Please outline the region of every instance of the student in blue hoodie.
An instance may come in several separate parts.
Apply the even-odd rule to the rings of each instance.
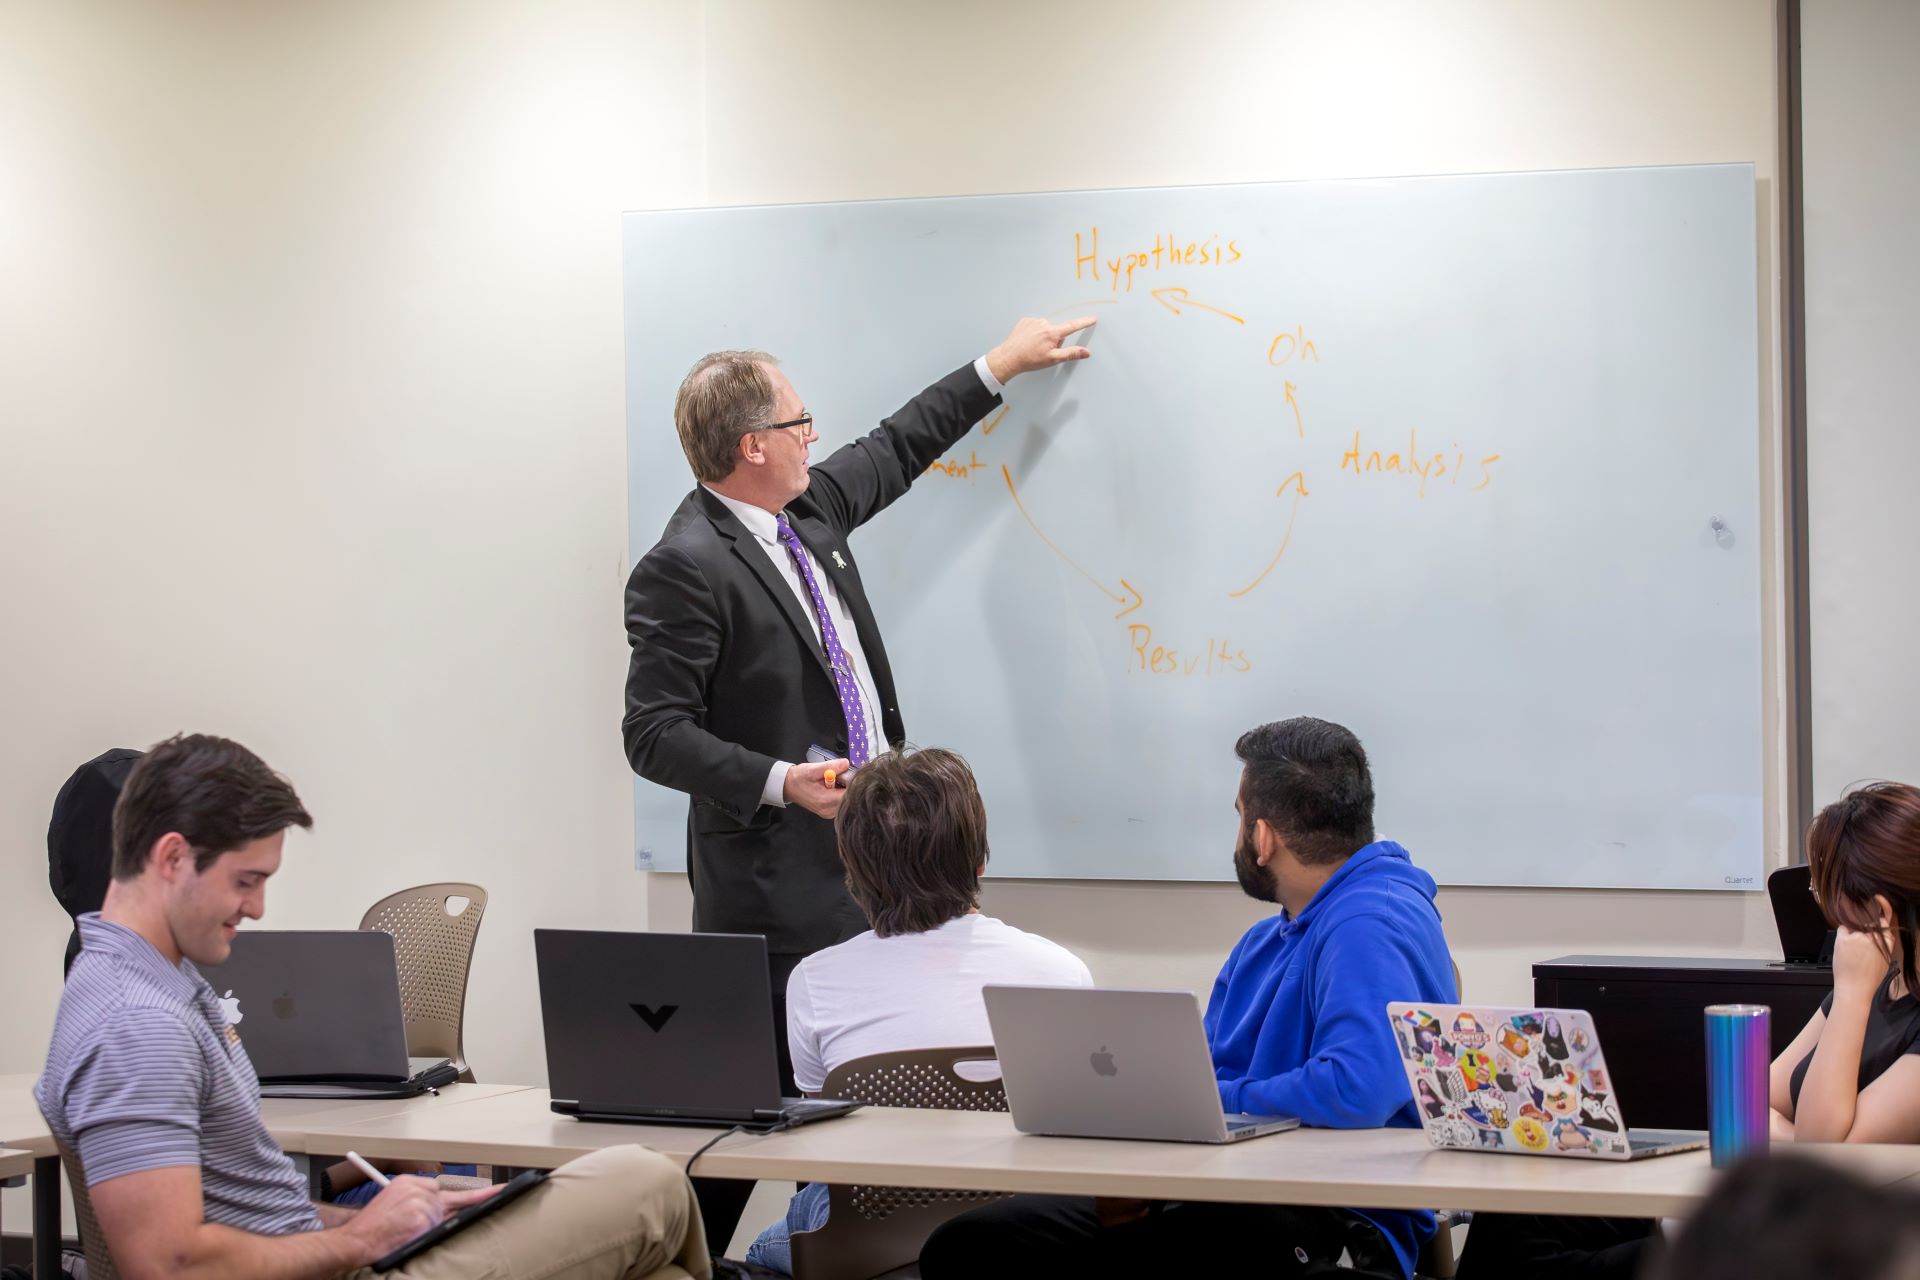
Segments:
[[[1384,1007],[1392,1000],[1452,1003],[1456,993],[1451,961],[1434,901],[1435,884],[1396,843],[1374,839],[1372,781],[1364,749],[1349,729],[1303,716],[1251,730],[1235,746],[1243,767],[1235,806],[1241,816],[1233,863],[1246,893],[1283,909],[1250,929],[1233,949],[1215,983],[1204,1023],[1226,1112],[1295,1115],[1308,1125],[1334,1128],[1415,1127],[1416,1111]],[[1434,1226],[1430,1213],[1269,1205],[1128,1202],[1078,1197],[1017,1196],[954,1218],[935,1232],[920,1255],[924,1280],[999,1274],[1353,1274],[1406,1279]]]

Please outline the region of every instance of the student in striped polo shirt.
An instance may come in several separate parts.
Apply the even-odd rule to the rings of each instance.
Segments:
[[[289,1280],[370,1276],[367,1265],[493,1189],[448,1193],[424,1179],[399,1178],[359,1211],[309,1201],[304,1179],[272,1140],[260,1117],[257,1075],[194,963],[222,963],[241,921],[262,917],[266,882],[280,867],[285,830],[312,822],[290,784],[240,744],[197,734],[160,743],[134,767],[115,809],[113,881],[101,912],[79,917],[82,945],[65,989],[37,1099],[61,1145],[79,1155],[97,1218],[121,1275],[133,1280],[241,1277]],[[709,1276],[701,1219],[684,1174],[662,1157],[636,1145],[598,1152],[557,1170],[549,1182],[409,1264],[401,1276],[412,1278]]]

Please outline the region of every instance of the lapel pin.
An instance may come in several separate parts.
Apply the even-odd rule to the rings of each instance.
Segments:
[[[831,552],[833,561],[836,567],[843,570],[847,567],[838,550]]]

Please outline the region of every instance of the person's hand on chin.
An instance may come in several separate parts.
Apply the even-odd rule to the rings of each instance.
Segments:
[[[1898,939],[1892,927],[1890,906],[1884,898],[1876,897],[1874,904],[1879,914],[1879,928],[1871,930],[1857,930],[1844,926],[1838,929],[1833,961],[1834,969],[1835,1000],[1870,1000],[1886,977],[1897,953]]]

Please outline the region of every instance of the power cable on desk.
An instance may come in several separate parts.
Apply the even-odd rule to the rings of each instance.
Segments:
[[[695,1163],[708,1151],[726,1138],[749,1131],[745,1125],[736,1125],[705,1143],[690,1156],[685,1167],[686,1176],[692,1178]],[[763,1136],[779,1132],[792,1127],[792,1121],[783,1120],[768,1128],[750,1130],[756,1136]]]

